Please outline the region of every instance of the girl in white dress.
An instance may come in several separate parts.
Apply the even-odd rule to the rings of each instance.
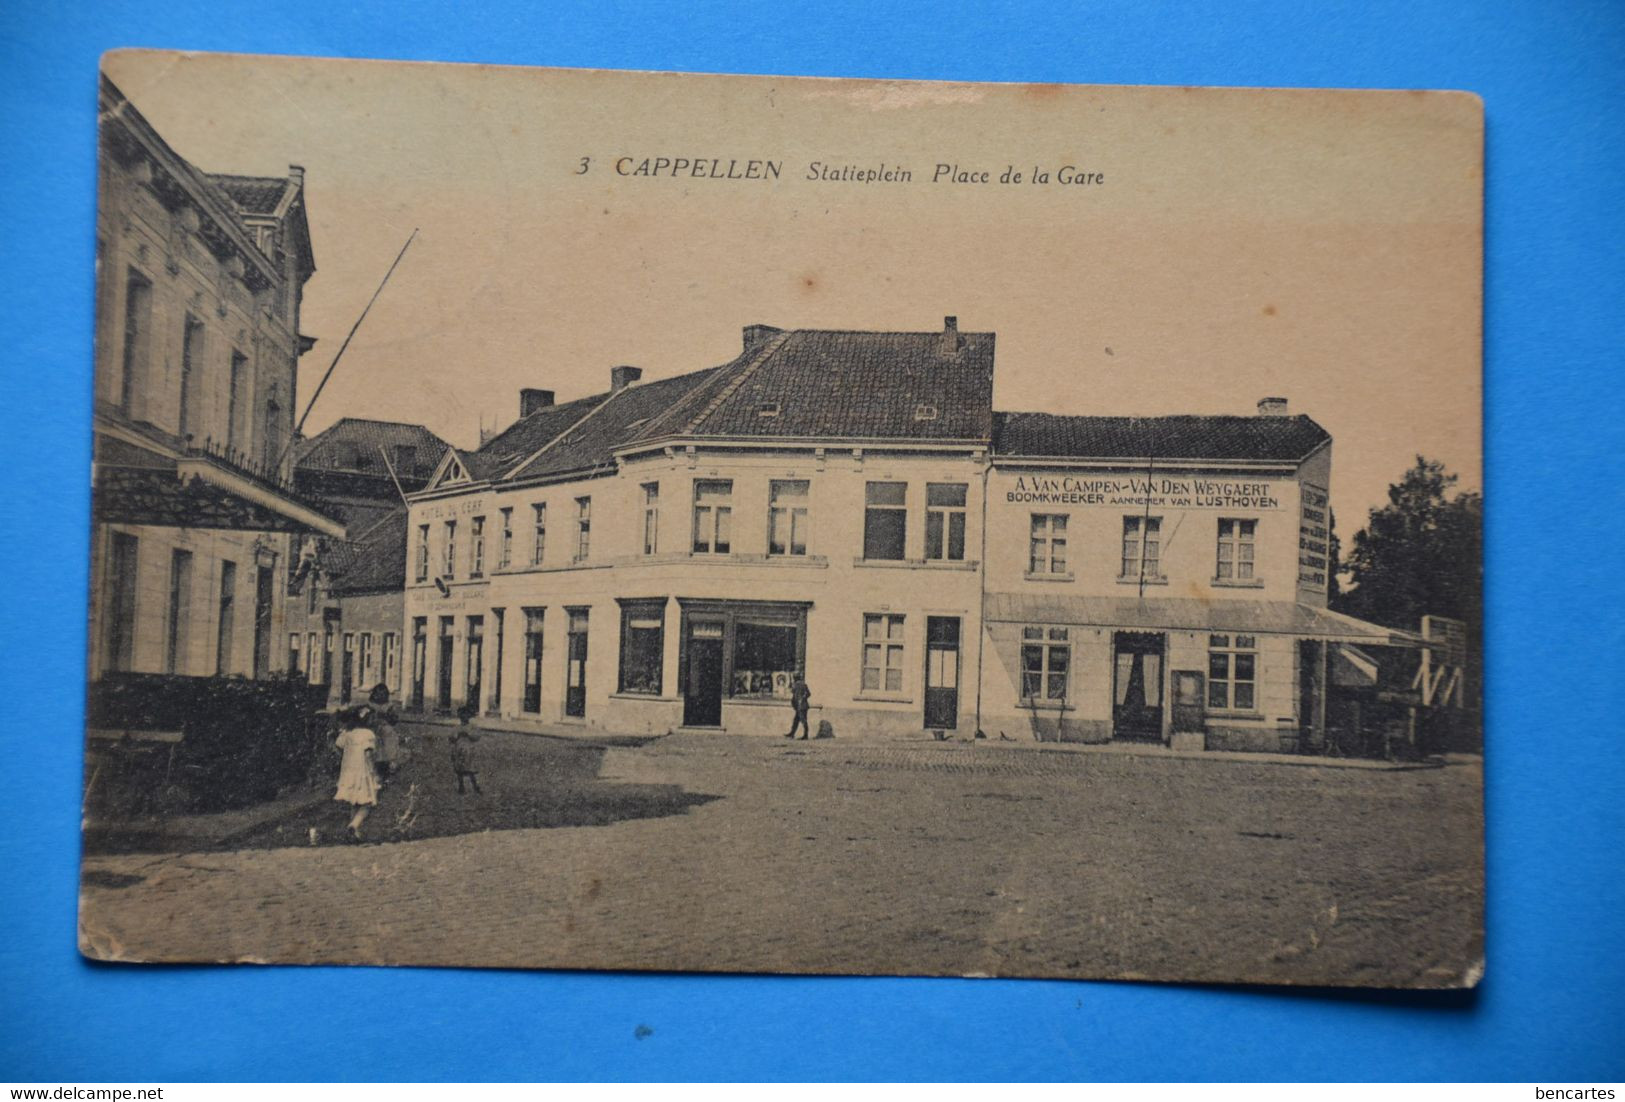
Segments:
[[[373,761],[376,748],[376,736],[367,726],[367,708],[357,707],[343,710],[338,715],[341,731],[335,744],[343,754],[334,800],[351,804],[355,810],[348,824],[352,840],[361,841],[360,829],[377,799],[378,782]]]

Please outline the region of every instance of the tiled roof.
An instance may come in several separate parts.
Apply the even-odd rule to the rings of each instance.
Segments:
[[[396,448],[404,446],[415,448],[411,471],[395,470],[398,477],[422,480],[432,474],[448,447],[447,443],[422,425],[347,417],[312,438],[300,442],[295,453],[295,467],[309,469],[360,471],[387,477],[389,472],[379,451],[380,447],[389,451],[391,462],[396,460]]]
[[[270,215],[275,212],[289,184],[287,177],[263,177],[208,173],[207,177],[229,196],[238,208],[245,213]]]
[[[605,393],[540,408],[517,422],[489,441],[477,452],[458,452],[472,478],[479,480],[497,478],[544,447],[607,399],[609,395]]]
[[[795,330],[772,335],[728,367],[708,394],[694,396],[682,412],[639,434],[647,440],[666,434],[731,437],[940,440],[987,440],[991,434],[991,403],[995,338],[993,333],[894,332]]]
[[[377,590],[399,590],[406,572],[408,513],[404,507],[397,506],[364,530],[352,529],[354,539],[331,546],[323,555],[323,569],[330,577],[329,589],[334,595]]]
[[[614,450],[634,436],[647,423],[697,391],[701,391],[724,370],[717,368],[627,387],[610,395],[538,456],[513,475],[517,480],[581,470],[612,462]]]
[[[1040,413],[1004,412],[994,414],[994,454],[1009,456],[1130,459],[1235,460],[1300,461],[1331,438],[1328,433],[1308,416],[1258,416],[1190,415],[1149,417],[1070,416]]]

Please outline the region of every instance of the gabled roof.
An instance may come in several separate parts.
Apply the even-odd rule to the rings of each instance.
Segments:
[[[1023,412],[994,413],[994,454],[1007,457],[1057,457],[1090,459],[1225,460],[1301,461],[1331,439],[1327,431],[1307,416],[1260,416],[1192,415],[1145,417],[1074,416]]]
[[[752,327],[770,334],[667,415],[640,430],[638,440],[652,440],[668,435],[701,437],[881,440],[988,440],[990,436],[995,334],[989,333],[808,330],[777,331]]]
[[[389,472],[379,448],[386,450],[392,463],[397,461],[397,447],[411,447],[415,451],[412,470],[395,469],[396,476],[404,480],[425,480],[434,472],[449,444],[422,425],[351,417],[345,417],[322,432],[297,444],[295,451],[295,467],[300,469],[358,471],[387,477]]]
[[[540,408],[491,439],[476,452],[463,454],[464,464],[475,479],[484,480],[500,478],[515,467],[531,458],[610,397],[608,392]]]
[[[360,592],[400,589],[406,572],[408,537],[408,512],[404,506],[397,506],[349,541],[334,543],[322,555],[322,570],[328,577],[328,591],[336,596]]]

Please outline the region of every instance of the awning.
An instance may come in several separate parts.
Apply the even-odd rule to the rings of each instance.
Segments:
[[[984,602],[984,620],[990,623],[1084,626],[1143,631],[1186,631],[1286,635],[1332,642],[1416,648],[1429,645],[1419,634],[1383,627],[1323,608],[1285,600],[1106,597],[1050,594],[988,593]]]
[[[92,503],[92,519],[98,523],[242,531],[303,533],[345,538],[345,525],[314,507],[205,460],[188,459],[162,466],[96,466]]]

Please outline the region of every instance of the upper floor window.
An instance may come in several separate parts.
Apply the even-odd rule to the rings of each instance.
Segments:
[[[965,557],[966,508],[967,484],[928,483],[925,537],[925,559],[930,560],[962,561]]]
[[[1216,578],[1220,580],[1250,580],[1254,578],[1254,561],[1256,520],[1221,518],[1218,522]]]
[[[483,577],[484,569],[485,535],[485,517],[478,516],[471,519],[470,543],[471,547],[471,562],[470,577]]]
[[[455,577],[456,541],[456,520],[449,520],[444,523],[443,573],[447,578]]]
[[[1252,710],[1256,707],[1257,659],[1256,635],[1210,635],[1209,656],[1208,707],[1218,709]]]
[[[807,552],[810,483],[805,480],[772,480],[770,485],[769,533],[768,554],[773,555],[805,556]]]
[[[659,499],[659,482],[642,484],[643,504],[643,555],[653,555],[657,553],[658,545]]]
[[[427,581],[429,574],[430,552],[429,544],[430,538],[430,527],[427,523],[418,526],[418,538],[416,562],[416,580],[420,582]],[[311,591],[314,592],[314,584]]]
[[[591,497],[581,497],[576,499],[576,545],[574,561],[580,562],[588,558],[590,550]]]
[[[204,351],[204,324],[188,313],[183,321],[178,422],[181,437],[189,438],[197,435],[202,407],[202,394]]]
[[[1161,579],[1160,560],[1160,517],[1136,516],[1123,517],[1122,558],[1121,576],[1125,579]]]
[[[866,501],[864,535],[864,558],[872,560],[902,560],[905,556],[906,532],[906,498],[907,484],[902,482],[867,482],[866,487]]]
[[[731,550],[731,504],[732,482],[725,480],[701,480],[695,482],[693,517],[693,553],[728,554]]]
[[[505,569],[511,565],[512,557],[513,534],[512,521],[512,508],[502,508],[500,512],[501,524],[498,569]]]
[[[226,431],[227,449],[240,450],[244,445],[242,434],[248,372],[247,357],[235,348],[231,353]]]
[[[1031,514],[1028,574],[1064,574],[1068,572],[1067,543],[1068,516],[1064,514]]]
[[[144,380],[150,355],[151,298],[152,284],[144,275],[132,268],[128,272],[126,280],[122,364],[118,404],[124,413],[131,412],[134,395]]]
[[[533,508],[533,531],[534,535],[533,546],[532,565],[539,565],[543,564],[546,542],[547,508],[546,503],[534,503]]]

